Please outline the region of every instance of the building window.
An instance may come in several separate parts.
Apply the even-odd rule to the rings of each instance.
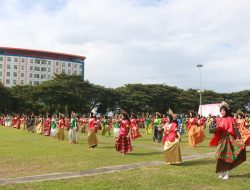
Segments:
[[[51,61],[48,61],[48,65],[51,65]]]
[[[40,67],[34,67],[35,72],[36,71],[40,71]]]
[[[17,65],[14,65],[14,70],[17,70]]]
[[[0,68],[1,70],[3,65],[1,64],[0,64]]]
[[[33,63],[35,61],[32,59],[30,59],[30,63]]]
[[[24,73],[21,73],[21,77],[24,77]]]
[[[47,70],[46,67],[41,67],[41,71],[47,72],[45,71]]]
[[[65,67],[65,63],[63,61],[62,66],[63,67]]]
[[[56,62],[56,66],[59,66],[59,62]]]
[[[0,57],[0,62],[4,61],[3,60],[3,57]]]
[[[74,75],[77,75],[77,71],[74,71]]]
[[[41,79],[46,79],[46,75],[44,74],[42,74],[41,77]]]
[[[14,62],[18,62],[18,58],[14,58]]]
[[[52,71],[51,70],[51,68],[48,68],[48,72]]]
[[[30,66],[30,70],[33,70],[33,66]]]
[[[68,63],[68,67],[71,67],[71,63]]]
[[[30,72],[30,78],[34,77],[33,76],[32,72],[31,74]]]
[[[68,70],[68,75],[72,74],[71,73],[71,70]]]
[[[24,81],[22,79],[21,82],[22,86],[24,83]]]
[[[7,69],[11,69],[11,67],[8,63],[7,68]]]
[[[34,85],[39,85],[39,81],[34,81]]]
[[[35,59],[35,63],[38,64],[40,64],[40,59]]]
[[[15,80],[13,80],[13,84],[16,85],[17,83],[17,81]]]
[[[17,77],[17,72],[13,72],[13,77]]]
[[[29,81],[29,84],[32,85],[32,81]]]
[[[43,64],[47,64],[47,61],[45,59],[40,62]]]
[[[25,58],[22,58],[22,63],[26,62],[25,61]]]
[[[82,65],[80,65],[79,68],[82,69]]]
[[[77,68],[77,64],[74,64],[74,68]]]
[[[50,79],[50,75],[49,76],[48,74],[47,79]]]
[[[2,72],[0,72],[0,76],[2,76]]]
[[[24,70],[24,65],[22,65],[21,68],[21,70]]]
[[[62,74],[65,74],[65,69],[62,69]]]
[[[6,75],[7,76],[9,77],[10,76],[10,72],[7,72]]]
[[[56,69],[56,73],[59,73],[59,71],[60,70]]]
[[[10,62],[11,62],[11,57],[7,57],[7,61]]]
[[[6,79],[6,84],[10,84],[10,79]]]
[[[39,74],[34,74],[34,78],[40,78]]]

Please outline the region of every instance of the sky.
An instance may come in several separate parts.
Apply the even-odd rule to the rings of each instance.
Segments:
[[[202,64],[201,74],[202,78],[202,88],[219,92],[232,92],[250,89],[250,4],[250,0],[129,0],[0,0],[0,46],[24,48],[53,51],[82,55],[87,57],[85,64],[85,78],[93,83],[109,87],[117,87],[130,83],[156,84],[163,83],[185,89],[193,88],[198,90],[200,75],[196,64]]]

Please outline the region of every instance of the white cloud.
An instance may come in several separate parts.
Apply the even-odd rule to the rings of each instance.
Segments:
[[[0,23],[1,29],[0,33],[1,45],[27,48],[42,49],[78,54],[87,56],[86,65],[86,78],[92,82],[107,86],[117,87],[126,83],[165,83],[184,88],[199,88],[199,77],[196,64],[204,64],[203,73],[203,86],[210,89],[227,92],[248,89],[250,88],[250,73],[249,54],[250,46],[249,42],[250,26],[248,20],[250,13],[248,9],[250,2],[246,0],[219,0],[128,0],[73,0],[65,1],[61,0],[55,1],[36,1],[0,0]]]

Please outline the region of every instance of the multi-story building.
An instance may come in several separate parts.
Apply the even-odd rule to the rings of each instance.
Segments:
[[[5,86],[10,87],[14,85],[36,85],[42,83],[43,81],[50,80],[56,74],[79,75],[84,79],[84,60],[87,58],[83,56],[53,52],[36,50],[15,48],[0,47],[0,82]]]

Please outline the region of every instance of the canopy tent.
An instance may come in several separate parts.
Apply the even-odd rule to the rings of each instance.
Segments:
[[[214,103],[216,104],[211,104],[201,105],[200,104],[198,113],[203,116],[208,117],[209,115],[214,116],[220,115],[221,116],[220,112],[220,108],[222,105],[222,103]]]

